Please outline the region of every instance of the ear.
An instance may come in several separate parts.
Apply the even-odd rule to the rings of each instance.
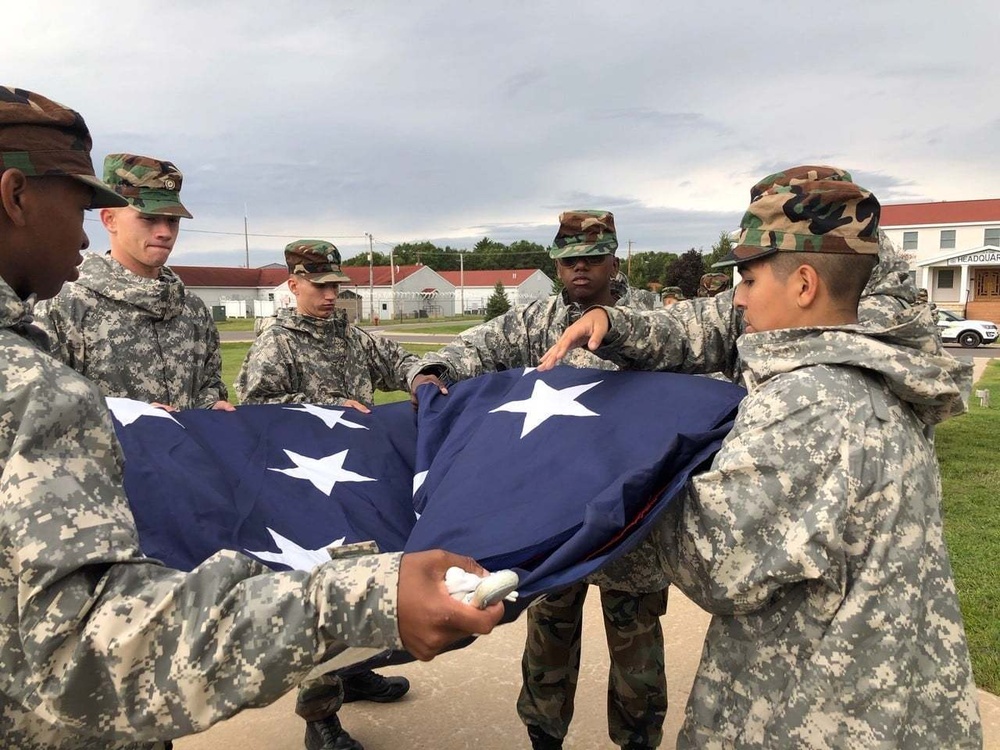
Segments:
[[[805,309],[813,305],[819,293],[820,279],[819,275],[814,267],[803,263],[790,276],[790,281],[794,286],[796,293],[796,301],[799,307]]]
[[[612,256],[613,259],[612,264],[612,268],[613,272],[617,274],[620,267],[620,259],[616,256]]]
[[[293,295],[298,296],[299,293],[298,288],[298,279],[293,275],[288,278],[288,286],[289,290]]]
[[[116,217],[117,215],[115,210],[107,208],[101,208],[99,215],[100,219],[106,230],[110,233],[115,233],[116,229]]]
[[[0,173],[0,206],[14,226],[23,227],[26,223],[24,204],[25,195],[28,190],[28,179],[20,169],[10,168]]]

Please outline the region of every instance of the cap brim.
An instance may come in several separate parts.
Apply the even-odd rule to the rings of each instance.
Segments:
[[[106,208],[123,207],[128,205],[128,201],[95,176],[87,175],[65,175],[85,184],[94,190],[93,197],[91,204],[91,208]]]
[[[587,256],[610,255],[615,255],[615,249],[609,249],[605,246],[596,246],[592,244],[579,244],[556,249],[554,252],[550,252],[550,258],[554,259]]]
[[[141,207],[130,201],[127,203],[133,208],[143,214],[162,216],[169,216],[192,219],[193,217],[181,203],[176,201],[159,201],[143,198]]]
[[[730,267],[769,256],[778,253],[778,248],[770,247],[761,247],[746,245],[738,245],[732,249],[730,253],[725,257],[712,265],[712,268],[723,268]]]
[[[351,278],[341,272],[327,272],[325,273],[301,274],[302,277],[313,283],[322,284],[332,282],[350,282]]]

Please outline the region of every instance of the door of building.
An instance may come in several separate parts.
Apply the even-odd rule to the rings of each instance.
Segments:
[[[976,268],[973,275],[972,294],[966,309],[966,317],[973,319],[989,320],[995,322],[1000,321],[1000,268]]]

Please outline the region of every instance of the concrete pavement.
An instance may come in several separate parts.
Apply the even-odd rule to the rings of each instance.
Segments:
[[[409,694],[395,704],[354,703],[345,705],[340,714],[344,727],[369,750],[514,750],[531,748],[514,706],[520,686],[520,659],[525,633],[524,617],[500,628],[465,649],[440,656],[432,662],[403,665],[384,672],[409,677],[412,686]],[[564,747],[568,750],[593,750],[614,748],[607,735],[606,694],[608,659],[598,593],[593,587],[586,602],[582,661],[575,716]],[[294,714],[294,691],[269,707],[245,712],[201,734],[175,742],[175,750],[213,750],[235,748],[242,750],[301,750],[304,725]],[[692,685],[709,616],[676,591],[672,589],[667,614],[663,617],[670,704],[665,729],[664,750],[673,750],[688,692]],[[980,706],[986,734],[984,750],[1000,750],[1000,698],[980,692]]]

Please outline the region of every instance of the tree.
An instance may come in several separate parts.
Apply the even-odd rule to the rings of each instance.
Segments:
[[[704,258],[701,252],[695,248],[691,248],[670,265],[667,271],[663,286],[678,286],[687,297],[696,297],[701,277],[705,272]]]
[[[369,264],[367,250],[343,261],[341,265],[348,266],[363,266],[367,267]],[[385,266],[389,265],[389,256],[377,251],[373,251],[373,265],[378,266]]]
[[[502,283],[499,280],[495,285],[493,293],[490,297],[487,302],[485,313],[485,320],[490,320],[501,315],[510,309],[510,302],[506,294]]]
[[[631,287],[642,289],[649,289],[651,284],[658,284],[663,285],[663,279],[670,264],[676,260],[677,256],[672,253],[653,251],[634,253],[631,258],[631,263],[626,259],[621,260],[621,270],[627,273]]]
[[[713,264],[720,261],[731,252],[733,245],[729,232],[722,231],[717,242],[713,245],[710,253],[704,256],[704,264],[706,268],[711,270]]]

